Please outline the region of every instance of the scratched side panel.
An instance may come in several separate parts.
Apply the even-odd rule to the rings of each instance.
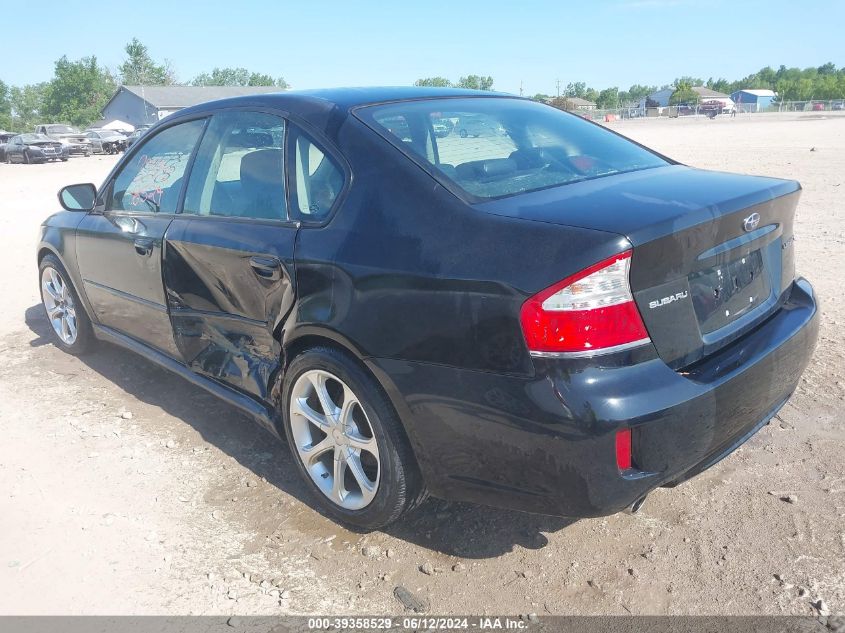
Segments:
[[[175,340],[185,362],[195,371],[268,401],[271,381],[280,364],[280,344],[274,336],[275,325],[289,312],[293,302],[292,274],[295,227],[230,219],[179,219],[175,220],[166,237],[165,280]],[[254,256],[278,259],[281,265],[278,279],[269,279],[257,275],[249,263]]]

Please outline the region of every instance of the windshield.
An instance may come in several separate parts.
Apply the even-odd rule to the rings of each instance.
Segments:
[[[411,101],[363,108],[357,111],[357,115],[396,146],[435,170],[435,174],[446,178],[472,197],[486,199],[509,196],[593,178],[668,165],[666,161],[653,153],[580,117],[528,100],[486,97]]]
[[[47,132],[50,134],[72,134],[77,132],[72,127],[65,125],[51,125],[46,127]]]
[[[22,134],[21,138],[24,143],[28,143],[48,141],[53,141],[49,137],[43,134],[34,133]]]

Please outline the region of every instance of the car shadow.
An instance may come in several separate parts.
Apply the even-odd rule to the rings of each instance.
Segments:
[[[133,397],[189,424],[206,441],[230,456],[258,476],[313,509],[314,503],[310,491],[300,477],[287,446],[235,408],[200,388],[135,354],[112,344],[104,343],[78,360]],[[382,531],[388,535],[440,553],[474,559],[491,558],[512,551],[516,545],[529,549],[540,549],[549,542],[543,532],[556,532],[574,523],[575,519],[535,515],[463,503],[456,503],[430,498],[417,509]],[[53,344],[53,331],[39,303],[26,310],[25,323],[36,336],[30,343],[33,348]],[[308,529],[308,524],[297,521],[298,530]]]

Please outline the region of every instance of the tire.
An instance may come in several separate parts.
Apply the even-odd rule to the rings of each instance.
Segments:
[[[459,133],[460,137],[463,138],[467,138],[468,134],[466,130],[467,129],[461,129]]]
[[[426,492],[409,443],[397,414],[378,383],[350,356],[333,348],[317,347],[305,351],[293,359],[286,372],[283,388],[282,415],[284,430],[295,463],[321,510],[336,521],[357,530],[367,531],[381,528],[397,520],[424,500]],[[325,416],[324,398],[330,399],[333,416]]]
[[[81,355],[91,350],[96,342],[90,320],[64,267],[54,255],[48,254],[41,261],[39,267],[39,287],[46,316],[54,336],[54,342],[61,350],[74,355]],[[71,320],[67,318],[69,309],[72,313],[73,328],[69,327]]]
[[[63,157],[63,158],[59,159],[63,162],[67,162],[68,160],[68,158]]]

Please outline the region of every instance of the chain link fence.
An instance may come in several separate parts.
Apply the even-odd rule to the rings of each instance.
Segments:
[[[708,103],[693,105],[654,107],[645,108],[636,106],[606,109],[592,108],[576,108],[568,111],[593,121],[608,122],[624,119],[699,116],[712,118],[716,116],[749,115],[768,113],[833,112],[841,112],[845,115],[845,99],[834,99],[832,100],[815,100],[772,102],[766,105],[746,103],[736,103],[732,105]]]

